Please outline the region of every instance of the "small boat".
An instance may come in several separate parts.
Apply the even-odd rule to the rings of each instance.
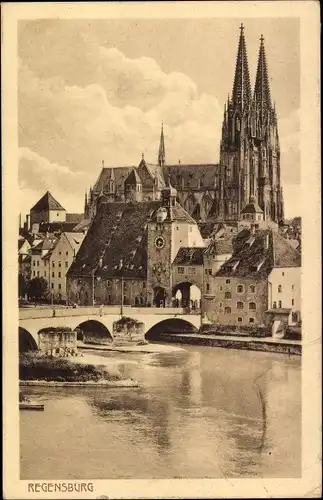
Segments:
[[[20,402],[19,405],[19,410],[30,410],[43,411],[44,409],[44,404],[40,404],[24,401],[26,402]]]

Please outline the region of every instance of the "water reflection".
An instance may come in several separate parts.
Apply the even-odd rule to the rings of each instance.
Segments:
[[[22,478],[56,478],[75,477],[102,478],[223,477],[255,476],[282,477],[297,477],[300,472],[300,359],[265,353],[189,347],[182,353],[162,355],[114,355],[123,374],[142,380],[143,387],[139,389],[52,389],[30,388],[29,392],[47,401],[43,416],[21,413],[21,436]],[[84,451],[85,446],[87,456],[86,469],[79,457]],[[66,457],[70,468],[62,467],[62,456]],[[74,441],[66,444],[66,436]],[[111,355],[105,353],[104,357],[111,359]]]

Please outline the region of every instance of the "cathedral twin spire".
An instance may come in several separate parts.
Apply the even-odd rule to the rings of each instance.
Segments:
[[[254,93],[252,98],[247,52],[243,24],[240,25],[240,34],[234,80],[231,103],[232,102],[233,106],[241,112],[252,103],[261,114],[271,109],[271,98],[268,73],[263,35],[261,35],[259,52]]]

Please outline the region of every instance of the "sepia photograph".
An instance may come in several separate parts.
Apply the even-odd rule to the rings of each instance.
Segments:
[[[7,498],[133,498],[129,488],[113,495],[109,489],[96,489],[96,481],[135,480],[223,480],[233,487],[235,479],[276,481],[277,489],[263,486],[263,497],[279,497],[282,481],[292,481],[288,494],[295,493],[304,478],[305,447],[305,437],[304,417],[308,403],[304,389],[305,366],[315,368],[320,351],[320,328],[309,338],[308,309],[319,322],[320,284],[313,281],[314,299],[308,307],[306,259],[319,259],[319,240],[312,242],[314,251],[308,253],[306,223],[311,204],[304,201],[304,169],[319,177],[319,134],[313,157],[306,156],[302,67],[302,23],[300,15],[281,15],[272,8],[262,17],[260,1],[250,17],[238,1],[236,16],[229,2],[210,3],[214,15],[203,14],[203,2],[195,2],[196,16],[187,4],[187,17],[177,1],[167,14],[167,5],[133,2],[139,10],[132,16],[112,2],[108,13],[99,16],[89,3],[83,11],[54,4],[37,13],[37,7],[15,12],[15,87],[10,92],[16,103],[12,142],[8,140],[16,165],[15,177],[4,159],[4,172],[16,187],[14,192],[4,183],[3,215],[11,205],[10,233],[5,231],[5,240],[12,241],[4,269],[13,261],[10,329],[16,343],[4,345],[14,369],[10,385],[15,417],[17,476],[23,497],[10,494]],[[319,13],[314,2],[303,2],[317,19],[317,38],[313,43],[319,60]],[[316,394],[312,400],[318,433],[320,380],[316,379]],[[320,496],[320,477],[313,472],[311,495]],[[314,104],[318,106],[318,89],[313,84]],[[252,487],[237,495],[253,497]],[[311,199],[320,203],[319,193],[314,188]],[[137,490],[133,497],[145,497],[144,490]],[[163,494],[156,481],[155,497]],[[215,489],[204,496],[218,497]],[[312,131],[320,125],[313,118]],[[235,497],[239,488],[225,495]]]

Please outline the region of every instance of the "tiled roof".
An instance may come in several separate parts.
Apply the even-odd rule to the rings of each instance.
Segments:
[[[74,262],[68,272],[68,276],[89,275],[96,269],[96,276],[105,277],[113,277],[122,276],[127,277],[146,278],[147,270],[147,223],[150,218],[150,214],[160,206],[160,202],[128,203],[111,203],[103,202],[98,211],[90,227]],[[99,268],[101,258],[103,264]]]
[[[222,238],[216,239],[212,238],[205,252],[206,255],[209,255],[216,256],[214,255],[232,254],[233,250],[233,246],[232,241],[233,237],[225,237],[227,238]]]
[[[39,233],[43,233],[50,232],[48,233],[61,232],[68,232],[73,230],[77,224],[76,222],[44,222],[39,224]]]
[[[84,216],[84,214],[78,213],[67,213],[66,216],[66,222],[69,223],[73,223],[77,224],[81,222],[83,220]]]
[[[173,264],[180,265],[203,265],[203,253],[205,249],[203,248],[199,248],[181,247],[178,252],[174,260]]]
[[[170,174],[172,185],[180,190],[184,188],[193,188],[204,190],[214,189],[215,185],[215,180],[219,172],[219,165],[215,164],[198,164],[194,165],[190,164],[178,164],[176,165],[166,165],[164,168],[165,176]]]
[[[175,206],[171,207],[171,216],[173,221],[184,222],[185,222],[196,225],[196,221],[191,217],[181,205],[177,203]],[[152,213],[151,218],[152,222],[157,220],[156,215],[157,210]],[[170,207],[165,207],[167,211],[167,216],[166,220],[169,220],[170,216]],[[161,202],[157,202],[159,207],[161,206]]]
[[[31,211],[37,211],[35,212],[46,210],[50,210],[65,211],[65,210],[59,202],[53,197],[49,191],[47,191],[43,197],[31,208]]]
[[[98,211],[90,227],[74,262],[68,272],[68,276],[90,276],[94,270],[96,275],[103,278],[123,276],[123,277],[146,278],[147,272],[147,222],[155,220],[156,212],[162,205],[160,201],[151,201],[136,203],[115,203],[103,202]],[[195,223],[181,206],[172,207],[173,220]]]
[[[217,273],[217,276],[258,277],[266,277],[273,268],[292,267],[299,267],[301,264],[301,254],[296,250],[282,237],[277,232],[270,230],[257,230],[254,235],[250,230],[246,229],[239,232],[237,236],[233,239],[233,252],[232,256],[220,269]],[[268,242],[268,248],[266,248],[266,239]]]

